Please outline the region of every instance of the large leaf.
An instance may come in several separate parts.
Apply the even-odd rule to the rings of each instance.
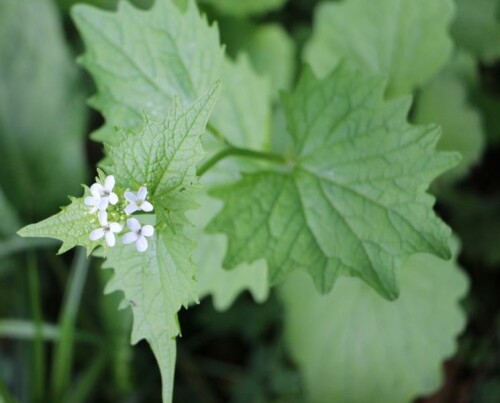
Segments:
[[[271,282],[278,282],[294,269],[305,269],[311,274],[318,289],[324,292],[329,291],[339,273],[359,276],[385,297],[393,299],[398,296],[397,270],[412,253],[429,252],[445,258],[450,257],[447,242],[450,231],[435,215],[432,209],[434,199],[425,192],[430,182],[440,173],[457,163],[458,155],[450,153],[436,153],[434,149],[439,136],[439,129],[434,126],[412,126],[407,123],[408,99],[383,101],[384,82],[377,78],[367,77],[340,66],[327,78],[319,82],[308,69],[293,94],[284,97],[283,101],[292,139],[291,156],[282,171],[264,171],[245,175],[241,181],[219,189],[214,194],[225,202],[224,208],[208,228],[212,231],[226,233],[230,241],[224,264],[228,268],[263,257],[267,260]]]
[[[142,116],[145,112],[154,119],[162,119],[170,109],[174,96],[179,96],[184,102],[193,101],[206,91],[216,80],[220,79],[223,59],[223,52],[220,46],[217,28],[209,26],[205,18],[200,15],[193,1],[189,1],[186,11],[180,11],[172,0],[157,0],[152,8],[146,11],[137,9],[125,1],[120,2],[117,12],[109,12],[82,5],[73,8],[72,15],[86,46],[86,52],[81,59],[83,65],[92,75],[99,93],[92,99],[92,105],[102,112],[106,119],[106,125],[94,134],[95,139],[111,142],[115,138],[116,126],[125,129],[139,129],[142,124]]]
[[[311,64],[316,72],[321,75],[328,73],[342,59],[363,71],[389,76],[388,94],[395,95],[409,93],[434,75],[446,61],[452,48],[452,42],[448,32],[453,15],[454,5],[452,0],[349,0],[338,3],[324,3],[317,8],[313,35],[305,50],[304,59]]]
[[[442,361],[454,353],[456,337],[464,327],[465,317],[457,302],[466,294],[467,280],[454,262],[446,262],[429,255],[422,254],[411,257],[401,272],[402,291],[399,300],[392,302],[384,300],[363,283],[348,278],[340,279],[329,295],[319,296],[308,280],[298,272],[280,290],[286,309],[285,335],[289,349],[303,373],[310,400],[316,403],[344,402],[349,403],[397,403],[410,402],[419,395],[429,394],[440,385],[442,378]]]
[[[67,195],[76,192],[85,175],[85,162],[83,140],[86,118],[85,96],[75,64],[65,44],[61,25],[51,0],[27,1],[8,0],[0,2],[0,159],[2,163],[0,174],[0,184],[7,198],[25,218],[31,219],[54,212]]]

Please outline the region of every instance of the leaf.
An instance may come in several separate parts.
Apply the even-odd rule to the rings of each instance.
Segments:
[[[303,373],[310,400],[318,403],[335,402],[357,403],[374,402],[392,403],[411,402],[420,395],[426,395],[437,389],[442,380],[442,362],[454,353],[456,346],[456,338],[465,326],[465,315],[458,303],[467,291],[467,279],[454,261],[446,262],[424,253],[410,258],[401,272],[402,293],[398,301],[390,302],[382,299],[364,284],[349,278],[339,279],[333,290],[327,295],[319,296],[304,277],[298,273],[291,277],[279,291],[286,309],[285,324],[285,335],[289,349]]]
[[[81,58],[81,62],[94,78],[98,93],[91,102],[92,106],[102,112],[107,123],[93,135],[96,140],[111,142],[116,138],[115,126],[125,130],[137,130],[141,128],[143,114],[147,113],[152,119],[162,120],[171,107],[174,96],[179,96],[183,102],[192,102],[207,91],[221,76],[223,57],[223,51],[219,44],[218,29],[214,26],[209,26],[205,18],[200,15],[193,0],[189,1],[184,12],[178,9],[171,0],[157,0],[150,10],[145,11],[135,8],[125,1],[120,2],[117,12],[109,12],[83,5],[77,5],[72,10],[72,15],[86,46],[86,52]]]
[[[442,180],[447,182],[456,180],[467,174],[470,168],[480,161],[485,145],[485,137],[480,113],[469,102],[468,89],[465,82],[453,69],[453,65],[449,65],[443,72],[428,83],[420,92],[415,105],[414,122],[421,124],[427,124],[433,122],[440,124],[443,130],[443,134],[437,146],[439,150],[456,151],[461,153],[462,159],[459,165],[444,175]]]
[[[0,185],[6,197],[24,219],[31,219],[53,213],[55,208],[66,199],[67,195],[78,191],[80,183],[84,180],[86,165],[83,144],[83,138],[87,117],[84,92],[78,72],[65,42],[60,21],[51,0],[33,1],[1,1],[0,6],[0,156],[3,165],[0,174]]]
[[[71,204],[62,208],[61,212],[38,223],[29,225],[18,231],[18,234],[23,237],[47,237],[61,240],[63,243],[58,252],[60,254],[65,252],[74,247],[79,245],[85,247],[89,255],[98,244],[89,239],[89,235],[99,224],[96,217],[88,213],[89,208],[83,203],[84,197],[79,198],[70,198]]]
[[[267,267],[264,260],[259,260],[250,265],[243,264],[230,271],[223,269],[222,263],[227,247],[227,238],[221,234],[215,235],[205,234],[204,230],[207,224],[222,207],[221,202],[204,194],[198,197],[201,207],[189,213],[189,218],[195,225],[192,238],[197,240],[197,247],[194,252],[194,260],[199,268],[198,281],[198,294],[200,299],[207,295],[211,295],[216,309],[220,311],[228,309],[236,298],[243,290],[248,289],[256,302],[262,302],[267,299],[269,291],[267,279]]]
[[[345,2],[320,4],[316,10],[313,35],[304,52],[304,60],[311,64],[315,72],[321,76],[325,75],[344,58],[348,63],[365,72],[389,76],[389,83],[387,93],[392,96],[409,93],[432,77],[443,65],[449,57],[452,47],[452,42],[448,32],[454,10],[454,5],[452,0],[381,0],[368,1],[362,0],[350,0]]]
[[[277,24],[267,24],[262,26],[256,27],[252,30],[252,34],[244,46],[244,51],[247,52],[255,68],[258,73],[269,78],[271,83],[274,94],[278,94],[280,90],[290,89],[292,83],[295,77],[296,67],[296,54],[295,44],[282,27]]]
[[[228,268],[263,257],[267,260],[271,282],[275,283],[285,278],[294,269],[305,269],[311,274],[318,289],[327,293],[340,273],[360,277],[387,298],[394,299],[398,294],[396,271],[410,255],[419,252],[429,252],[445,258],[450,257],[447,242],[450,231],[435,215],[432,209],[434,199],[424,191],[437,175],[456,164],[458,155],[450,153],[436,153],[434,149],[439,136],[439,129],[434,126],[410,126],[406,120],[410,99],[400,99],[383,102],[384,81],[351,72],[340,66],[326,79],[319,82],[308,69],[293,94],[284,96],[283,101],[292,140],[292,154],[283,171],[264,171],[244,175],[241,181],[212,192],[225,203],[224,209],[209,226],[210,232],[223,232],[229,236],[229,248],[223,265]]]
[[[246,56],[242,55],[234,63],[227,58],[224,62],[223,76],[224,80],[224,91],[215,108],[210,121],[233,145],[255,149],[262,149],[269,145],[270,139],[271,107],[270,102],[271,98],[269,82],[255,74]]]
[[[196,165],[202,160],[204,155],[200,137],[204,134],[206,124],[216,100],[220,92],[220,83],[217,83],[201,98],[189,107],[183,108],[178,100],[173,102],[171,110],[165,121],[154,121],[148,118],[144,127],[139,134],[121,133],[118,144],[106,146],[108,157],[105,164],[109,172],[113,172],[117,182],[122,188],[135,188],[143,184],[147,185],[151,200],[158,203],[158,207],[171,210],[176,207],[174,198],[185,199],[182,193],[197,184]]]
[[[287,0],[240,0],[236,1],[232,0],[197,0],[202,4],[207,4],[212,6],[220,12],[220,13],[232,16],[238,16],[240,17],[249,15],[260,14],[281,8]]]
[[[500,57],[500,42],[498,39],[500,36],[500,21],[499,17],[500,7],[500,2],[497,0],[456,0],[457,10],[457,15],[452,27],[452,33],[457,43],[462,47],[469,51],[481,60],[487,63],[493,62]]]
[[[220,84],[216,83],[206,95],[187,108],[181,108],[175,100],[169,116],[163,124],[148,121],[141,133],[123,136],[118,146],[108,146],[108,164],[116,176],[117,183],[124,187],[146,183],[150,191],[150,199],[155,207],[156,233],[150,243],[148,253],[140,254],[131,246],[123,245],[110,249],[103,267],[114,269],[114,276],[107,286],[106,292],[123,291],[132,308],[134,316],[132,336],[133,345],[142,339],[148,340],[158,362],[162,376],[164,402],[171,401],[175,366],[175,338],[179,333],[177,313],[182,306],[187,307],[190,302],[198,300],[195,278],[195,267],[191,259],[195,243],[182,232],[188,222],[184,214],[195,206],[191,195],[198,182],[196,175],[196,165],[203,157],[201,138],[211,111],[220,92]]]

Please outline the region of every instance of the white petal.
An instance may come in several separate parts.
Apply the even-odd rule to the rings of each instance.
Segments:
[[[123,243],[125,244],[129,244],[135,242],[138,238],[139,237],[136,232],[127,232],[122,238]]]
[[[93,214],[97,212],[98,211],[98,207],[96,205],[95,207],[91,208],[89,212],[91,214]]]
[[[143,225],[141,229],[141,234],[147,237],[149,237],[153,235],[154,231],[154,227],[151,225]]]
[[[99,210],[103,211],[107,209],[109,202],[109,201],[108,197],[103,197],[100,201],[98,206]]]
[[[139,210],[139,207],[134,203],[132,203],[125,207],[124,212],[128,215],[129,215]]]
[[[137,196],[132,192],[127,190],[124,194],[125,199],[129,201],[130,202],[136,202],[137,198]]]
[[[87,196],[84,200],[85,205],[86,205],[90,207],[96,207],[99,202],[99,200],[94,197]]]
[[[101,198],[99,197],[104,193],[104,189],[102,185],[98,183],[94,183],[90,188],[91,195],[97,198]]]
[[[110,193],[109,197],[108,198],[110,204],[115,205],[117,204],[118,200],[118,196],[114,193]]]
[[[105,237],[106,243],[109,247],[113,247],[115,244],[115,238],[114,233],[110,231],[106,231],[105,233]]]
[[[141,230],[141,225],[139,221],[135,218],[131,218],[127,220],[127,225],[132,231],[137,232],[140,230]]]
[[[139,236],[136,242],[136,247],[137,251],[142,252],[146,251],[148,247],[148,243],[145,237],[143,236]]]
[[[111,231],[111,232],[118,233],[122,231],[123,227],[119,223],[113,222],[111,223],[109,223],[109,227]]]
[[[104,236],[104,230],[101,228],[97,228],[99,229],[94,230],[91,232],[89,237],[92,241],[96,241],[100,239]]]
[[[147,201],[143,201],[140,207],[140,208],[142,211],[149,212],[153,211],[153,205],[149,202]]]
[[[107,212],[105,211],[100,211],[98,214],[99,223],[100,223],[102,227],[108,226],[106,225],[108,224],[107,217]]]
[[[137,195],[137,199],[143,201],[146,199],[147,195],[148,192],[146,187],[143,186],[139,188]]]
[[[104,187],[110,194],[113,189],[115,184],[115,180],[114,176],[110,175],[105,178],[105,182]]]

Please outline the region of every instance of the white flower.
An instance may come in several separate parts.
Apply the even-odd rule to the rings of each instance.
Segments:
[[[137,211],[141,210],[145,212],[151,212],[153,209],[153,205],[148,201],[146,201],[147,194],[148,192],[145,186],[139,188],[137,195],[127,190],[124,195],[126,199],[129,203],[124,210],[127,215],[129,215]]]
[[[146,237],[151,237],[154,232],[154,227],[151,225],[146,225],[142,226],[136,218],[131,218],[127,220],[127,225],[131,231],[125,234],[122,239],[124,244],[130,244],[135,242],[137,251],[142,252],[146,251],[148,247],[148,243]]]
[[[106,211],[100,211],[98,214],[99,224],[100,222],[101,227],[91,232],[90,237],[91,241],[96,241],[104,237],[105,237],[106,244],[110,247],[113,247],[115,244],[115,237],[114,233],[118,233],[122,231],[122,226],[118,223],[114,222],[108,223]]]
[[[93,207],[91,211],[96,208],[102,211],[106,210],[109,204],[115,205],[118,201],[118,197],[113,191],[114,186],[115,182],[114,176],[111,175],[106,177],[104,182],[104,186],[99,183],[95,183],[90,187],[90,191],[92,195],[92,201],[90,197],[85,199],[85,204]]]
[[[90,212],[92,214],[96,213],[101,203],[101,198],[99,194],[95,192],[93,194],[91,190],[92,196],[89,196],[85,197],[84,202],[87,206],[91,207]]]

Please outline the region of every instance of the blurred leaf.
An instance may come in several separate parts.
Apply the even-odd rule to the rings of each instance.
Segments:
[[[218,32],[215,26],[209,27],[205,17],[200,16],[194,1],[189,1],[189,6],[185,12],[180,11],[171,0],[157,0],[152,9],[145,12],[133,7],[127,1],[120,2],[117,12],[106,12],[92,7],[80,5],[73,8],[72,15],[86,46],[86,52],[81,58],[82,63],[91,74],[96,84],[98,92],[91,101],[92,105],[103,113],[107,123],[92,135],[96,140],[110,142],[117,141],[116,127],[125,130],[136,131],[142,127],[143,114],[147,113],[154,120],[164,120],[171,106],[174,96],[179,96],[183,102],[192,102],[207,91],[221,76],[223,52],[219,44]]]
[[[270,79],[273,93],[278,94],[279,90],[289,90],[295,77],[296,65],[296,51],[294,42],[283,28],[277,24],[266,24],[255,28],[245,44],[243,49],[248,53],[253,65],[258,73]]]
[[[440,384],[442,377],[442,361],[454,353],[456,337],[465,326],[465,317],[458,303],[467,291],[467,280],[454,262],[446,262],[429,255],[419,254],[411,257],[401,271],[400,279],[402,292],[398,300],[391,302],[384,300],[365,284],[349,278],[340,278],[329,295],[319,296],[308,279],[301,273],[295,274],[280,290],[286,308],[285,329],[289,348],[303,372],[310,400],[316,403],[344,402],[355,403],[393,403],[411,402],[415,397],[433,392]]]
[[[462,159],[457,167],[446,173],[439,181],[451,181],[456,180],[468,173],[469,169],[480,161],[485,145],[485,137],[480,113],[469,101],[467,82],[460,77],[455,70],[452,63],[444,71],[423,87],[415,103],[414,118],[415,123],[422,124],[436,123],[440,124],[443,132],[437,147],[442,150],[449,151],[457,151],[461,153]]]
[[[219,132],[234,145],[259,150],[269,146],[270,140],[271,112],[270,97],[270,85],[266,80],[255,73],[246,56],[242,55],[234,62],[227,58],[224,60],[222,73],[223,81],[223,90],[210,119],[210,124],[216,127]]]
[[[459,45],[472,53],[481,60],[487,63],[491,63],[500,56],[500,20],[499,16],[500,8],[500,0],[455,0],[457,5],[457,13],[456,18],[452,27],[452,33]]]
[[[240,293],[246,289],[250,291],[255,301],[262,302],[267,298],[269,290],[267,278],[267,267],[265,261],[259,260],[251,264],[242,264],[231,270],[224,270],[222,263],[227,247],[227,238],[223,235],[213,235],[202,233],[207,224],[222,207],[221,202],[204,194],[197,199],[202,207],[189,213],[190,220],[197,225],[193,232],[198,244],[194,254],[194,260],[199,268],[198,281],[199,288],[198,292],[200,299],[207,295],[212,295],[214,307],[220,311],[228,309]]]
[[[315,13],[314,32],[304,52],[304,60],[312,65],[315,72],[321,76],[326,76],[341,60],[363,71],[389,77],[387,93],[392,96],[409,93],[433,76],[447,60],[452,48],[452,42],[448,32],[453,15],[454,5],[452,0],[350,0],[337,3],[325,3],[318,6]]]
[[[85,160],[83,141],[87,115],[82,87],[76,66],[66,46],[59,21],[51,0],[30,1],[26,0],[9,0],[0,2],[0,159],[2,163],[0,174],[0,184],[11,203],[25,218],[32,219],[53,212],[66,196],[77,191],[85,176]]]
[[[260,14],[281,8],[288,0],[198,0],[200,4],[207,4],[212,6],[221,13],[224,14],[234,16],[240,16]]]

